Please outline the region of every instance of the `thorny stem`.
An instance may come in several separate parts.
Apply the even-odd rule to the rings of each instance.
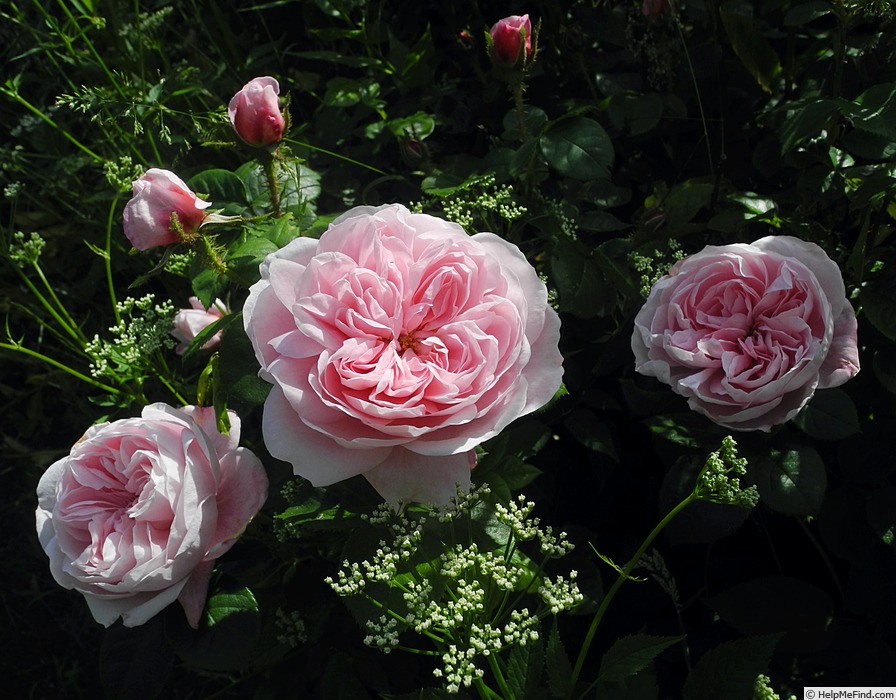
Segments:
[[[654,528],[641,545],[619,575],[613,585],[604,597],[592,621],[578,655],[571,677],[570,688],[573,688],[580,674],[597,629],[606,611],[622,584],[628,579],[641,558],[653,541],[672,520],[684,509],[699,498],[693,491],[669,512]]]
[[[519,133],[521,142],[525,142],[529,137],[526,121],[526,117],[523,96],[525,86],[521,78],[513,83],[514,102],[517,116]]]
[[[280,206],[280,200],[279,185],[277,181],[275,163],[275,157],[271,154],[266,153],[263,158],[263,165],[267,178],[274,218],[278,218],[283,215]]]
[[[226,265],[219,252],[212,242],[210,237],[204,234],[199,235],[203,245],[203,250],[208,260],[214,269],[218,274],[226,277],[241,286],[247,288],[251,286],[251,283]]]

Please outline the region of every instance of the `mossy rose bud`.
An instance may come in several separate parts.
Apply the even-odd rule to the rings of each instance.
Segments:
[[[143,251],[154,247],[174,244],[182,241],[196,233],[207,217],[206,209],[211,206],[210,202],[198,198],[180,178],[168,170],[152,168],[132,184],[133,195],[123,210],[123,226],[125,235],[134,248]]]
[[[264,148],[275,145],[281,141],[286,121],[279,104],[279,83],[275,78],[265,76],[256,78],[250,81],[238,92],[231,99],[228,106],[228,114],[235,133],[249,146]]]

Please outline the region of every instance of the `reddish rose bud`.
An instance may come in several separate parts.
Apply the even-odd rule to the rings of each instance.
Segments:
[[[279,100],[279,82],[271,77],[259,77],[252,80],[233,96],[228,107],[229,118],[237,135],[248,145],[258,147],[267,147],[277,144],[281,140],[285,126],[285,118],[280,109]]]
[[[524,63],[532,54],[532,26],[528,14],[520,16],[510,16],[498,21],[491,29],[489,33],[491,38],[489,54],[494,64],[503,67],[509,68],[517,65],[522,57]]]
[[[205,211],[212,203],[199,199],[180,178],[168,170],[152,168],[132,184],[133,196],[124,208],[123,217],[124,233],[134,248],[142,251],[154,247],[179,243],[183,238],[196,232],[207,216]]]
[[[644,17],[649,18],[657,17],[665,11],[667,4],[666,0],[643,0],[641,10]]]

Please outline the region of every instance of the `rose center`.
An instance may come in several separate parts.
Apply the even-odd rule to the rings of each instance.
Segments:
[[[419,350],[420,344],[415,338],[412,333],[406,333],[401,334],[398,339],[400,349],[399,353],[402,354],[408,349],[413,349],[416,354]]]

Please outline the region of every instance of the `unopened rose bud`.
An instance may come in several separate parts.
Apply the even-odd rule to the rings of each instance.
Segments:
[[[493,63],[497,66],[506,68],[514,67],[521,62],[525,64],[532,55],[533,51],[532,36],[532,26],[528,14],[520,16],[510,16],[500,20],[489,30],[489,55]]]
[[[189,345],[198,334],[207,327],[224,316],[229,311],[223,300],[217,299],[208,310],[196,296],[189,298],[191,309],[181,309],[175,314],[171,334],[179,342],[174,351],[179,355],[184,354]],[[214,349],[220,342],[221,334],[217,333],[201,347],[205,350]]]
[[[281,141],[286,121],[279,104],[279,85],[276,79],[267,76],[253,79],[234,95],[228,106],[229,118],[237,135],[248,145],[262,148],[274,145]]]
[[[152,168],[132,184],[133,195],[123,210],[123,226],[125,235],[134,248],[142,251],[154,247],[178,243],[196,233],[208,215],[204,210],[211,206],[211,202],[199,199],[180,178],[168,170]]]
[[[650,18],[657,17],[663,13],[667,6],[666,0],[643,0],[641,9],[643,17]]]

